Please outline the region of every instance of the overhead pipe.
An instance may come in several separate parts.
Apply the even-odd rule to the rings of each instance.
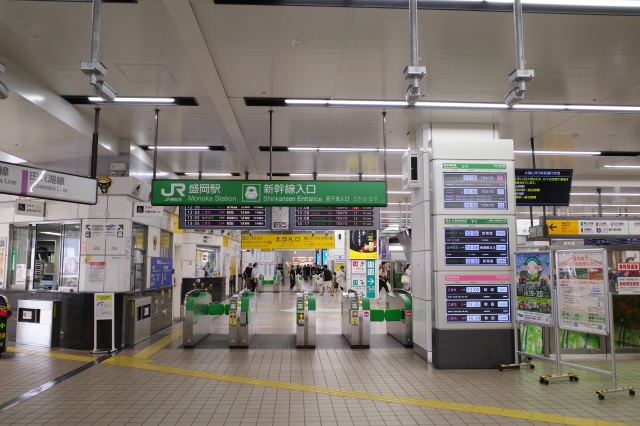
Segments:
[[[94,131],[92,137],[91,163],[90,175],[91,179],[97,179],[97,163],[98,157],[99,135],[99,126],[100,112],[100,108],[95,108],[94,123]]]
[[[106,102],[113,102],[117,96],[117,92],[102,79],[106,74],[107,70],[106,66],[100,62],[100,27],[101,5],[101,0],[93,0],[92,19],[91,61],[81,61],[81,71],[90,77],[90,83],[94,88],[95,93]]]
[[[505,97],[504,102],[510,107],[519,103],[523,100],[527,87],[527,82],[531,80],[534,76],[534,70],[525,69],[525,64],[523,40],[523,24],[522,5],[521,0],[514,0],[513,6],[514,16],[515,37],[516,51],[516,68],[509,76],[510,83],[517,83],[517,86],[512,88],[510,92]]]
[[[272,180],[273,176],[272,167],[273,143],[272,139],[273,127],[273,111],[271,108],[269,111],[269,180]]]
[[[153,180],[157,179],[156,178],[157,166],[158,141],[158,137],[159,119],[159,111],[160,111],[157,107],[155,110],[154,108],[155,114],[155,118],[154,145],[153,168]]]
[[[387,131],[386,112],[382,112],[383,122],[383,146],[384,152],[383,156],[384,180],[386,184],[387,182]]]
[[[407,90],[405,97],[407,103],[413,106],[420,100],[420,82],[426,74],[426,67],[419,66],[418,45],[417,16],[417,0],[409,0],[410,32],[411,45],[410,48],[410,64],[404,69],[405,80],[410,80],[412,81]]]

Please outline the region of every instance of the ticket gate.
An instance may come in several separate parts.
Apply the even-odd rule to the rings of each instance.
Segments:
[[[296,348],[315,348],[316,342],[316,301],[314,293],[303,292],[296,295]]]
[[[186,348],[193,348],[197,343],[210,334],[211,330],[211,318],[208,312],[212,299],[211,294],[204,290],[195,289],[190,291],[185,294],[184,305],[183,338],[183,346]]]
[[[256,319],[257,309],[257,301],[255,293],[245,290],[232,296],[229,305],[229,344],[230,348],[248,348],[256,333],[257,323]]]
[[[341,311],[342,333],[352,348],[370,348],[370,300],[361,293],[357,293],[351,289],[347,293],[343,293],[341,300]]]
[[[281,291],[280,290],[282,279],[281,275],[278,273],[276,273],[273,280],[272,292],[274,293],[278,293]]]
[[[412,328],[412,296],[410,292],[402,289],[394,289],[386,294],[386,305],[385,318],[387,333],[397,340],[406,347],[413,347],[413,342],[412,337],[413,333]]]

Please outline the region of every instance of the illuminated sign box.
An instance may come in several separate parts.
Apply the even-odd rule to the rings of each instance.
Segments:
[[[182,229],[229,229],[252,230],[266,230],[270,229],[271,223],[271,209],[264,206],[181,206],[179,210],[179,227]]]

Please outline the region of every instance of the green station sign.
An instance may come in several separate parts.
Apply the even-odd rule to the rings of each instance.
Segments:
[[[229,180],[154,180],[152,184],[152,193],[151,204],[158,206],[186,206],[190,205],[211,206],[244,205],[277,206],[363,206],[382,207],[387,205],[386,181],[295,181]]]

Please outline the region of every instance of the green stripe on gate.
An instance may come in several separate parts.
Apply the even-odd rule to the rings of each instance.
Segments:
[[[385,320],[393,322],[394,321],[400,321],[404,319],[404,313],[402,310],[398,309],[389,309],[385,311]]]
[[[383,322],[385,319],[385,311],[383,310],[370,310],[370,321],[373,322]]]
[[[225,305],[221,304],[211,304],[209,305],[208,314],[211,315],[223,315],[225,312]]]

